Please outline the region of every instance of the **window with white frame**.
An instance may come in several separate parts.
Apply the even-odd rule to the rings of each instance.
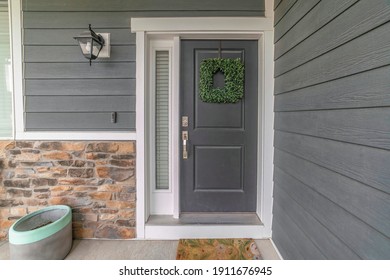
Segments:
[[[13,134],[12,119],[12,69],[11,62],[10,39],[9,16],[8,1],[0,1],[0,138],[12,138]]]

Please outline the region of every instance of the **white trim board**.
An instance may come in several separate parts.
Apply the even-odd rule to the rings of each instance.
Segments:
[[[157,231],[163,233],[164,239],[185,237],[239,236],[239,234],[228,235],[225,231],[239,232],[239,227],[245,234],[256,235],[255,238],[271,238],[273,179],[272,181],[273,159],[273,124],[274,120],[273,111],[273,36],[272,17],[268,18],[138,18],[131,21],[132,31],[137,33],[137,109],[137,139],[141,142],[142,148],[137,144],[137,163],[142,163],[137,165],[137,239],[162,239],[162,235],[155,236]],[[172,94],[176,96],[171,104],[176,104],[178,95],[180,56],[180,38],[209,39],[259,39],[259,59],[263,60],[259,65],[259,93],[260,118],[259,129],[259,172],[261,179],[258,183],[258,207],[257,212],[263,224],[260,229],[253,226],[235,226],[231,228],[227,226],[161,226],[147,225],[146,221],[149,216],[149,202],[148,198],[149,187],[147,175],[147,169],[148,154],[145,145],[149,136],[144,132],[148,113],[146,106],[148,81],[148,72],[145,68],[148,58],[144,56],[148,51],[148,42],[149,38],[169,40],[173,40],[173,69]],[[179,197],[178,182],[179,168],[178,159],[171,165],[178,171],[173,174],[174,209],[173,218],[179,218]],[[138,43],[138,38],[143,41]]]
[[[8,1],[10,12],[11,42],[11,52],[12,74],[13,102],[13,134],[14,140],[16,137],[16,132],[19,126],[23,124],[23,77],[22,54],[22,27],[21,4],[21,0],[10,0]],[[17,113],[17,108],[22,108],[21,114]]]
[[[158,32],[181,33],[195,32],[198,33],[213,31],[214,32],[233,32],[237,31],[242,32],[273,30],[273,24],[272,19],[269,18],[257,17],[194,17],[192,18],[133,18],[131,21],[131,26],[132,32]]]
[[[284,259],[278,248],[274,242],[272,238],[269,239],[277,254],[280,259],[280,260],[284,260]]]
[[[13,140],[14,138],[15,129],[14,125],[15,121],[14,112],[15,114],[14,105],[14,87],[13,80],[14,82],[13,75],[14,77],[13,68],[14,65],[13,60],[13,44],[12,37],[13,27],[12,29],[13,23],[13,19],[14,17],[12,13],[13,9],[12,8],[12,0],[8,0],[7,7],[1,7],[1,12],[6,12],[8,21],[9,41],[10,59],[11,63],[5,66],[6,68],[4,77],[3,77],[6,81],[7,86],[7,90],[11,92],[11,119],[10,117],[11,125],[11,130],[9,136],[0,137],[0,140]]]
[[[145,92],[147,92],[147,87],[145,79],[147,74],[144,66],[148,64],[145,53],[147,53],[146,36],[145,32],[137,32],[136,35],[136,91],[136,123],[137,139],[136,171],[136,193],[137,197],[136,204],[136,228],[137,238],[145,238],[145,223],[149,213],[148,195],[147,189],[145,186],[149,186],[145,173],[147,169],[146,157],[148,156],[145,149],[145,145],[148,140],[145,134]]]

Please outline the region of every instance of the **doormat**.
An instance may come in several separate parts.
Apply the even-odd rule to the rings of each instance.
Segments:
[[[261,255],[254,240],[252,239],[180,239],[178,245],[176,259],[179,260],[257,260],[262,259]]]

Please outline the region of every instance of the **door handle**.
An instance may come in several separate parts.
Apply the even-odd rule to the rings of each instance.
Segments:
[[[188,159],[187,145],[188,137],[188,131],[182,131],[182,135],[183,149],[183,159]]]

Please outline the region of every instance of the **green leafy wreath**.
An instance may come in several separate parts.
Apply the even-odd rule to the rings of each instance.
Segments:
[[[240,59],[231,59],[214,58],[203,60],[200,66],[200,83],[199,87],[201,100],[205,102],[214,103],[235,103],[242,99],[244,94],[244,65]],[[219,71],[223,73],[225,77],[225,86],[222,88],[213,88],[213,76]]]

